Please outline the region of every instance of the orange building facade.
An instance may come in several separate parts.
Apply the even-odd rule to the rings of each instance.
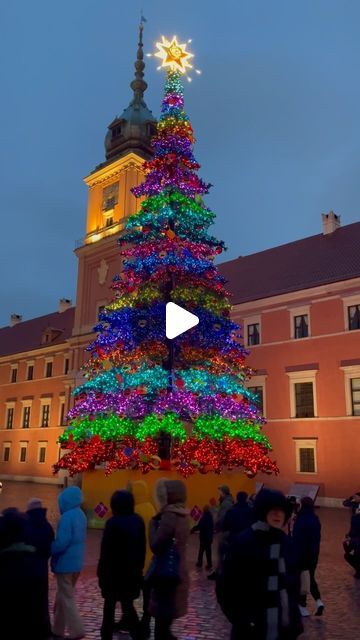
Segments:
[[[340,227],[340,218],[332,212],[323,216],[322,234],[222,264],[219,269],[228,280],[233,302],[232,318],[243,326],[244,341],[251,351],[249,361],[255,376],[247,383],[257,394],[267,421],[265,428],[281,471],[278,477],[258,478],[267,484],[287,491],[294,482],[319,485],[319,499],[328,504],[338,504],[342,498],[359,489],[357,468],[360,449],[360,223]],[[66,414],[71,405],[71,390],[83,380],[80,369],[86,357],[86,347],[92,338],[99,311],[111,298],[111,279],[122,269],[116,239],[124,227],[126,217],[138,211],[139,203],[129,190],[143,179],[142,163],[150,155],[150,139],[155,127],[155,119],[143,100],[146,86],[143,76],[142,30],[135,65],[135,78],[132,82],[133,97],[128,108],[109,125],[105,141],[106,159],[84,180],[88,187],[88,210],[85,236],[76,249],[78,268],[76,303],[61,299],[58,312],[26,321],[13,314],[10,326],[0,329],[0,478],[62,483],[64,478],[52,475],[52,467],[59,455],[58,439],[65,425]]]

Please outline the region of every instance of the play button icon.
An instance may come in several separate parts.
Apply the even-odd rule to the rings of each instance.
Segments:
[[[173,302],[166,303],[166,337],[169,339],[173,339],[195,326],[199,323],[199,318]]]

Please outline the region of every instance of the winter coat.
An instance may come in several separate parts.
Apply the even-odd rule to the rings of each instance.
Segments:
[[[186,615],[188,604],[189,578],[186,555],[187,544],[190,531],[188,510],[184,508],[183,504],[171,504],[163,507],[159,514],[151,520],[149,533],[151,549],[155,555],[160,555],[165,552],[170,543],[175,540],[176,548],[179,555],[179,583],[174,587],[165,591],[153,588],[151,593],[150,608],[151,615],[155,617],[168,617],[172,619],[179,618]],[[167,481],[174,483],[179,481]]]
[[[49,637],[50,629],[48,622],[44,617],[44,605],[46,603],[45,616],[47,609],[47,598],[44,604],[43,589],[44,578],[40,577],[39,562],[35,547],[21,542],[16,542],[0,551],[0,602],[1,638],[10,640],[23,640],[24,637],[39,640],[44,640]]]
[[[48,575],[48,562],[51,552],[51,545],[54,539],[54,532],[52,527],[46,518],[46,508],[38,508],[36,509],[32,509],[27,512],[27,526],[26,541],[31,545],[35,547],[38,560],[38,566],[41,574],[47,577]]]
[[[352,515],[355,515],[357,510],[360,509],[360,504],[357,502],[352,500],[352,497],[354,496],[350,496],[349,498],[343,501],[343,506],[347,508],[350,508],[351,510]]]
[[[287,629],[279,629],[277,640],[293,640],[301,634],[302,628],[298,607],[298,601],[300,589],[300,571],[291,539],[280,530],[272,528],[265,530],[257,530],[257,524],[231,539],[229,549],[224,561],[222,572],[218,577],[217,586],[217,597],[223,611],[233,626],[233,639],[240,640],[267,640],[267,610],[269,578],[272,573],[270,555],[270,545],[279,544],[281,549],[280,553],[285,562],[286,572],[284,577],[286,590],[288,597],[288,611],[290,623]],[[259,524],[264,527],[264,523]]]
[[[242,502],[238,502],[235,504],[226,512],[223,523],[223,531],[233,535],[240,533],[250,527],[253,522],[253,511],[246,501]]]
[[[84,513],[80,507],[83,499],[81,490],[75,486],[66,488],[59,496],[58,499],[59,508],[61,515],[57,528],[56,537],[51,546],[51,552],[52,556],[51,565],[54,573],[67,573],[80,572],[84,563],[87,521]]]
[[[213,517],[210,511],[205,511],[201,517],[197,525],[194,526],[191,531],[194,532],[199,531],[200,536],[200,542],[204,544],[211,544],[213,540],[214,530],[214,522]]]
[[[150,499],[148,485],[143,481],[137,481],[133,482],[128,482],[128,490],[133,494],[135,502],[135,512],[143,519],[145,527],[146,537],[146,551],[144,573],[146,573],[151,561],[152,555],[149,542],[149,525],[151,520],[156,514],[155,509]]]
[[[357,514],[356,514],[351,517],[350,528],[348,535],[353,542],[359,544],[360,546],[360,513],[359,513]]]
[[[138,514],[133,513],[128,515],[113,515],[106,523],[101,544],[101,550],[97,573],[100,588],[104,598],[114,598],[119,601],[126,597],[133,600],[139,597],[142,580],[142,576],[145,558],[146,543],[144,522]]]
[[[312,509],[302,507],[298,513],[294,524],[292,537],[300,563],[301,570],[306,570],[315,567],[318,561],[320,549],[321,531],[321,525],[319,519]]]
[[[223,531],[224,520],[227,512],[233,507],[234,503],[233,499],[231,495],[227,495],[220,503],[218,509],[216,521],[215,528],[217,532]]]

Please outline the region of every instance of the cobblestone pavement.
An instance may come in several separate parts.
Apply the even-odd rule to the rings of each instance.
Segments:
[[[353,579],[351,568],[346,565],[342,556],[342,540],[348,525],[349,514],[345,510],[319,509],[323,527],[323,539],[321,556],[318,572],[318,581],[326,608],[323,618],[312,617],[305,620],[305,633],[301,636],[301,640],[357,640],[360,636],[360,582]],[[191,572],[191,589],[188,615],[174,624],[174,632],[180,640],[229,640],[229,626],[217,605],[214,594],[214,583],[207,580],[205,570],[200,571],[193,568]],[[101,622],[102,602],[98,589],[95,575],[99,544],[101,534],[97,531],[90,531],[86,567],[80,579],[78,589],[78,603],[85,622],[88,640],[100,638],[98,630]],[[192,568],[195,563],[197,536],[192,536],[189,555],[189,561]],[[54,582],[51,578],[52,599],[54,591]],[[309,600],[309,609],[313,610],[314,603]],[[128,636],[120,634],[119,638],[127,640]]]
[[[301,640],[358,640],[360,636],[360,581],[355,581],[352,575],[353,571],[343,560],[342,551],[342,540],[348,528],[349,514],[346,510],[328,509],[318,509],[323,527],[323,537],[320,561],[318,572],[318,581],[326,608],[323,618],[312,617],[305,620],[305,633],[301,636]],[[189,561],[191,568],[191,588],[188,615],[174,624],[174,631],[180,640],[229,640],[229,625],[217,606],[214,594],[214,584],[206,579],[206,570],[199,571],[194,568],[196,551],[198,540],[197,536],[192,536],[189,554]],[[78,583],[77,596],[79,607],[85,622],[88,640],[99,639],[99,630],[102,614],[102,599],[97,586],[96,571],[101,533],[97,531],[89,531],[86,565]],[[49,516],[54,524],[57,516],[55,500],[57,493],[55,487],[29,485],[22,483],[7,483],[0,497],[0,511],[7,506],[17,506],[24,510],[28,498],[35,494],[39,496],[49,508]],[[55,588],[54,578],[50,577],[50,598],[53,603]],[[313,602],[309,601],[309,608],[313,611]],[[128,636],[120,635],[123,640],[127,640]]]

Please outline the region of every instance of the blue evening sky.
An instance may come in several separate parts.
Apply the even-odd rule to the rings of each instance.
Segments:
[[[207,201],[217,214],[215,233],[228,243],[226,260],[321,232],[321,213],[334,209],[345,225],[360,219],[360,37],[360,1],[354,0],[184,0],[180,2],[107,0],[13,0],[0,6],[0,67],[1,89],[0,109],[1,303],[0,327],[6,324],[12,311],[28,318],[55,310],[59,297],[75,298],[76,260],[73,251],[75,240],[84,236],[87,193],[82,178],[104,159],[103,141],[108,123],[129,104],[137,39],[137,28],[141,6],[146,17],[145,50],[149,51],[162,33],[193,40],[192,47],[203,74],[186,87],[186,107],[197,136],[196,156],[202,165],[202,176],[215,186]],[[164,78],[150,58],[146,66],[147,104],[158,116]]]

